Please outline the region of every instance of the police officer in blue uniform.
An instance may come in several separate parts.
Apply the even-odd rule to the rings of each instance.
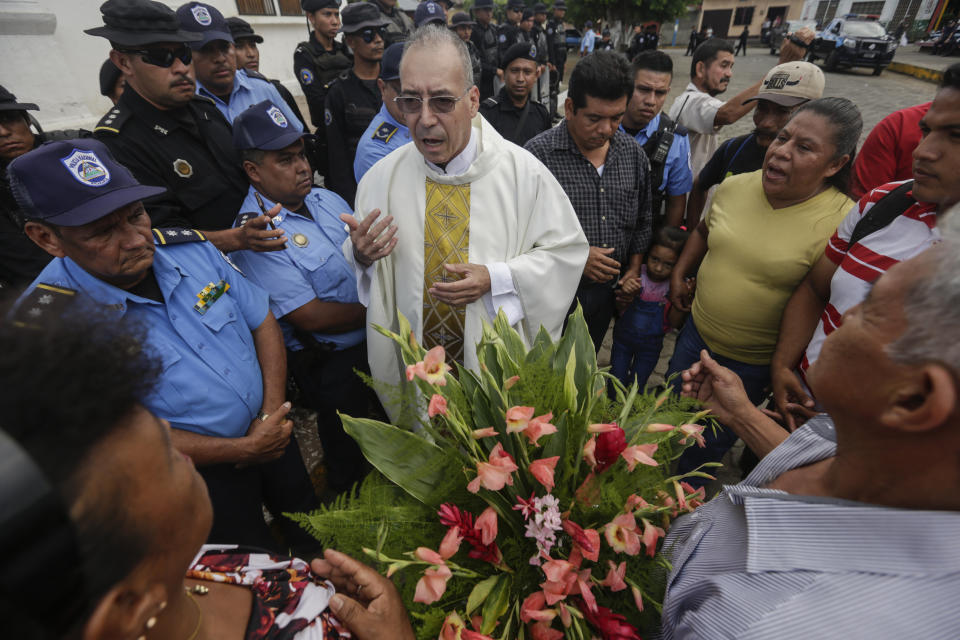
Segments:
[[[181,28],[185,31],[199,34],[202,39],[189,43],[194,53],[194,69],[197,80],[197,94],[211,99],[230,123],[237,115],[253,104],[268,100],[278,105],[292,125],[303,131],[303,124],[296,115],[286,104],[275,87],[263,76],[258,73],[237,69],[233,38],[225,17],[213,6],[199,2],[190,2],[178,7],[177,14]]]
[[[280,320],[288,353],[289,368],[301,392],[302,402],[317,412],[319,436],[322,443],[329,487],[338,492],[346,489],[365,475],[367,467],[359,447],[343,430],[337,411],[356,417],[368,417],[373,395],[354,369],[368,372],[365,328],[366,309],[359,301],[355,273],[341,251],[348,234],[339,215],[353,213],[349,204],[333,192],[313,186],[301,134],[288,125],[271,103],[265,102],[249,108],[235,121],[234,138],[251,185],[235,224],[241,225],[264,206],[283,205],[272,221],[291,239],[285,251],[266,253],[240,251],[233,257],[251,280],[270,292],[271,310]],[[402,50],[402,42],[391,46]]]
[[[285,394],[286,367],[281,330],[269,309],[267,293],[252,283],[195,229],[153,229],[141,201],[163,191],[163,187],[142,186],[98,141],[89,139],[50,142],[10,163],[10,184],[26,219],[25,233],[54,258],[19,300],[11,319],[26,326],[51,313],[111,313],[146,328],[144,347],[163,363],[158,385],[143,403],[153,414],[169,422],[174,446],[195,461],[208,486],[215,513],[210,541],[230,540],[279,550],[262,517],[263,502],[275,515],[314,508],[318,504],[291,430]],[[312,546],[314,541],[278,516],[288,544]]]
[[[493,0],[476,0],[472,9],[476,22],[472,30],[471,39],[480,55],[481,67],[481,76],[474,79],[480,91],[481,100],[485,99],[494,95],[494,78],[496,78],[499,67],[499,50],[498,27],[492,22]]]
[[[383,58],[378,86],[383,97],[383,103],[379,112],[360,138],[354,163],[354,172],[357,183],[374,164],[393,150],[411,141],[411,136],[407,127],[403,122],[403,116],[393,100],[400,93],[400,79],[399,68],[403,50],[403,43],[395,43],[386,49]]]
[[[201,35],[182,30],[175,12],[161,3],[148,0],[108,0],[100,7],[105,26],[85,30],[88,34],[103,37],[111,42],[110,58],[124,75],[126,87],[116,106],[105,115],[94,129],[94,136],[109,147],[114,157],[131,171],[141,183],[167,187],[165,191],[145,201],[153,225],[159,227],[190,227],[202,230],[209,241],[224,252],[245,248],[272,250],[284,246],[275,231],[268,229],[265,216],[243,229],[230,229],[248,184],[232,145],[232,131],[228,122],[210,98],[197,95],[192,69],[193,51],[186,43],[202,39]]]

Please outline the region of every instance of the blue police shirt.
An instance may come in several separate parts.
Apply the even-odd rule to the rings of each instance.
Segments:
[[[77,306],[86,299],[146,328],[147,349],[161,362],[162,372],[154,391],[143,403],[154,414],[169,421],[172,427],[209,436],[234,438],[243,436],[262,407],[263,381],[251,331],[262,324],[269,310],[267,293],[244,278],[209,242],[190,242],[157,248],[154,255],[153,271],[166,304],[132,294],[92,276],[69,258],[54,258],[31,285],[21,300],[40,282],[77,290]],[[217,285],[222,280],[229,284],[229,289],[209,305],[204,315],[195,310],[199,294],[209,284]],[[162,233],[180,233],[174,229],[163,229]]]
[[[197,81],[196,93],[212,100],[228,121],[232,124],[235,118],[248,108],[265,100],[269,100],[280,109],[292,127],[298,131],[303,131],[303,125],[290,109],[277,90],[269,81],[250,77],[242,70],[238,70],[235,74],[233,87],[228,104],[212,93]]]
[[[693,184],[693,177],[690,162],[689,136],[675,135],[673,142],[668,152],[664,170],[663,181],[658,189],[671,196],[689,193]],[[658,130],[662,113],[658,113],[648,124],[646,128],[641,130],[636,134],[635,138],[640,145],[644,145]],[[621,124],[620,130],[624,130]]]
[[[385,106],[381,106],[380,112],[373,119],[360,139],[356,153],[354,164],[354,170],[355,178],[358,183],[365,173],[379,160],[395,149],[407,143],[413,141],[408,128],[394,119],[390,114]]]
[[[592,29],[588,29],[584,35],[581,42],[580,49],[581,54],[585,50],[589,53],[593,52],[595,46],[596,34]]]
[[[234,253],[232,257],[248,277],[269,292],[271,309],[277,318],[281,318],[316,298],[322,302],[359,303],[355,272],[342,253],[342,247],[349,234],[339,216],[343,213],[352,214],[352,209],[342,197],[328,190],[315,188],[305,197],[305,204],[313,220],[284,208],[273,220],[275,225],[284,230],[287,244],[284,250],[267,252],[241,251]],[[318,342],[331,344],[337,350],[355,346],[365,340],[365,327],[342,333],[312,333]],[[296,337],[292,325],[281,319],[280,323],[287,347],[295,352],[305,347]],[[251,186],[234,226],[242,224],[244,213],[259,212],[259,206],[255,198],[255,189]],[[301,247],[295,243],[296,236],[306,237],[306,243]],[[265,206],[269,209],[275,204],[263,196]]]

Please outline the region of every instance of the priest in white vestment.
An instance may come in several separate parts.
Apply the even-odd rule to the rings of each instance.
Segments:
[[[447,30],[425,28],[417,31],[408,42],[401,64],[401,93],[397,101],[414,140],[377,162],[359,183],[355,205],[356,217],[342,215],[351,232],[343,252],[356,264],[361,302],[367,305],[369,363],[374,379],[393,385],[401,384],[403,368],[396,345],[371,327],[374,323],[397,331],[397,310],[406,316],[424,347],[443,345],[451,357],[474,369],[477,364],[475,347],[481,335],[483,320],[491,322],[501,308],[529,345],[541,326],[557,339],[587,259],[589,247],[568,197],[548,169],[527,151],[505,140],[478,114],[479,92],[473,84],[469,54],[461,41]]]

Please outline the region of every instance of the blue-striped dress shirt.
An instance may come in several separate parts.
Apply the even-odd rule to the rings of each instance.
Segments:
[[[833,456],[836,449],[833,421],[823,415],[810,421],[769,454],[741,484],[729,486],[716,498],[675,523],[665,543],[673,564],[664,604],[662,634],[666,640],[677,638],[797,639],[824,638],[856,639],[960,638],[960,512],[899,509],[831,498],[794,495],[764,487],[784,472]]]

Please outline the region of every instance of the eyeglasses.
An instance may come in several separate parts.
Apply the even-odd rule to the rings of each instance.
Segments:
[[[360,31],[356,34],[359,35],[365,43],[370,44],[378,35],[382,40],[386,41],[387,30],[384,28],[366,28]]]
[[[147,49],[120,49],[122,53],[140,55],[143,62],[156,66],[166,68],[171,67],[178,58],[183,64],[187,65],[191,64],[193,52],[188,46],[184,44],[172,49],[165,48]]]
[[[434,113],[449,113],[453,111],[458,103],[466,94],[469,89],[468,88],[460,97],[452,96],[430,96],[426,101],[430,110]],[[400,111],[407,114],[415,114],[421,112],[424,99],[419,96],[403,95],[393,99]]]

